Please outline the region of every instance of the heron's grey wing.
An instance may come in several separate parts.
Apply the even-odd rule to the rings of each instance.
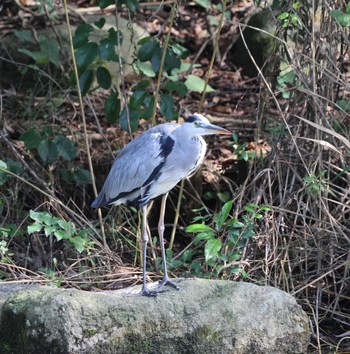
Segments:
[[[180,125],[173,123],[165,123],[152,128],[133,140],[122,149],[119,153],[113,164],[102,189],[95,201],[93,202],[92,207],[96,208],[110,204],[121,204],[134,199],[140,197],[141,189],[146,189],[147,185],[150,184],[157,175],[167,155],[171,149],[171,139],[168,139],[170,133]]]

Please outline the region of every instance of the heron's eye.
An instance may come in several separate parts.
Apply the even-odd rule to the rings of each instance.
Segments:
[[[195,127],[198,127],[199,126],[199,122],[195,121],[194,123]]]

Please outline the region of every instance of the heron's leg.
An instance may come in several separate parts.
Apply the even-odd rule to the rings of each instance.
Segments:
[[[164,242],[164,232],[165,228],[164,221],[166,202],[168,196],[167,192],[162,198],[161,202],[160,217],[159,216],[158,230],[161,248],[162,254],[163,271],[163,275],[164,275],[159,287],[161,289],[164,285],[169,285],[178,290],[181,288],[174,283],[170,281],[168,276],[166,260],[166,256]]]
[[[148,241],[147,222],[147,205],[143,205],[142,207],[141,205],[142,219],[141,233],[142,241],[142,252],[143,260],[142,258],[143,264],[143,284],[141,292],[141,295],[146,296],[157,296],[157,292],[155,291],[151,291],[147,288],[146,279],[146,271],[147,245]]]

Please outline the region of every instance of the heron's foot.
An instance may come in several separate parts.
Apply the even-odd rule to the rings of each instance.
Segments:
[[[149,290],[147,287],[143,287],[140,293],[141,296],[154,297],[156,297],[157,296],[159,292],[158,290],[156,291]]]
[[[177,290],[180,290],[181,289],[178,285],[171,281],[170,281],[168,277],[163,278],[159,283],[158,289],[160,290],[165,286],[170,286]]]

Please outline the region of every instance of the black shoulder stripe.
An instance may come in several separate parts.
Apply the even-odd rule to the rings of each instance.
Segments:
[[[159,155],[164,158],[166,158],[171,152],[173,148],[175,142],[172,137],[166,134],[163,134],[160,138],[160,153]]]

